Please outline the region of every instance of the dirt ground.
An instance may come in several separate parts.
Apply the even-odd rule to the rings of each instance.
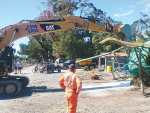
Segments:
[[[130,79],[118,80],[112,80],[112,75],[109,73],[105,73],[102,75],[100,80],[93,80],[86,74],[89,72],[86,72],[80,69],[77,69],[77,73],[79,74],[82,79],[83,85],[83,87],[78,99],[77,113],[142,113],[140,112],[146,113],[150,113],[150,89],[146,89],[144,95],[141,94],[141,89],[133,86],[130,86]],[[28,86],[20,91],[19,94],[12,98],[0,98],[0,109],[1,109],[0,113],[65,113],[67,105],[64,92],[60,87],[58,83],[58,79],[65,73],[69,71],[68,70],[64,70],[60,73],[55,72],[50,74],[36,73],[37,74],[32,73],[33,66],[29,66],[31,67],[26,67],[22,69],[22,74],[17,74],[20,75],[28,76],[30,80],[30,82]],[[13,72],[12,75],[14,74]]]

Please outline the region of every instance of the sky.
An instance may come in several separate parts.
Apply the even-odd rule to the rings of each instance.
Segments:
[[[150,0],[89,0],[89,2],[93,3],[93,5],[98,9],[100,9],[108,14],[105,16],[109,16],[116,21],[120,21],[124,24],[130,24],[130,25],[135,21],[141,18],[140,12],[142,12],[150,16]],[[38,17],[41,12],[42,11],[46,9],[46,5],[45,7],[41,2],[45,2],[48,0],[0,0],[1,5],[0,8],[0,29],[6,27],[6,26],[15,24],[21,21],[22,20],[33,20],[37,17]],[[14,44],[13,49],[14,47],[17,51],[21,49],[19,49],[19,44],[24,43],[24,44],[28,44],[29,38],[27,37],[23,37],[14,42]],[[80,15],[79,11],[74,12],[75,16],[80,16]]]

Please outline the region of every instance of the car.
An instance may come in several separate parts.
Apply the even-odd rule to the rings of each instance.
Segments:
[[[56,59],[54,64],[57,65],[59,65],[61,69],[63,68],[63,64],[66,60],[67,62],[67,59]]]
[[[55,71],[58,71],[59,74],[61,71],[61,69],[59,65],[53,64],[47,64],[47,73],[53,72],[52,73]]]
[[[76,60],[68,60],[63,63],[63,68],[64,70],[68,69],[70,64],[76,64]]]

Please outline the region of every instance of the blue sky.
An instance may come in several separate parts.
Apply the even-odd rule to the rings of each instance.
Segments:
[[[121,21],[124,24],[129,24],[131,25],[134,21],[139,19],[140,17],[140,12],[142,12],[150,16],[150,0],[89,0],[89,2],[91,2],[95,5],[97,9],[100,9],[108,14],[105,16],[109,16],[113,19],[117,21]],[[40,3],[48,0],[0,0],[1,5],[0,8],[0,29],[9,25],[15,24],[24,19],[32,20],[36,18],[42,10],[46,9],[46,7]],[[18,39],[18,40],[14,42],[14,46],[12,46],[18,50],[19,50],[19,44],[22,43],[27,44],[29,40],[28,37],[23,37],[25,38]],[[77,12],[76,11],[75,16],[79,16],[80,14],[81,13]]]

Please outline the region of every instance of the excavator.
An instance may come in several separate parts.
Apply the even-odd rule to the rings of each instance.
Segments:
[[[11,72],[13,72],[14,66],[14,49],[12,48],[13,44],[14,41],[22,37],[34,35],[43,34],[41,33],[55,32],[63,30],[68,30],[74,28],[94,31],[101,32],[117,34],[121,39],[122,40],[131,41],[129,40],[128,40],[132,32],[130,25],[126,24],[122,26],[117,25],[113,25],[108,22],[105,23],[105,25],[98,25],[90,21],[90,19],[76,16],[68,16],[61,19],[47,20],[38,21],[34,20],[28,20],[26,21],[24,20],[16,24],[7,26],[7,27],[0,29],[0,48],[1,52],[0,61],[0,94],[3,96],[7,97],[11,97],[17,95],[20,90],[25,87],[29,84],[29,78],[25,76],[20,76],[10,75]]]

